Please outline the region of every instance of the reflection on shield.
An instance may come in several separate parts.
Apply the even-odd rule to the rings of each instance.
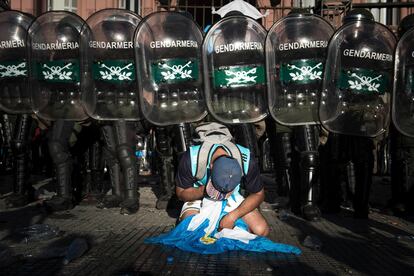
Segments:
[[[48,12],[38,17],[30,27],[28,32],[30,52],[29,51],[30,71],[30,83],[32,90],[33,107],[36,114],[41,117],[48,120],[55,120],[59,119],[68,120],[83,120],[88,118],[82,106],[80,85],[81,65],[79,61],[80,53],[80,35],[81,29],[85,22],[75,14],[61,11]]]
[[[264,45],[266,33],[263,27],[251,18],[243,16],[231,16],[223,19],[217,23],[210,29],[205,38],[203,45],[203,56],[206,100],[209,111],[218,121],[229,124],[242,123],[250,123],[257,122],[265,118],[267,114],[265,98],[266,96],[266,83],[265,66]]]
[[[92,117],[98,120],[115,120],[119,119],[132,120],[138,120],[141,116],[139,106],[139,102],[138,93],[136,87],[139,80],[136,75],[136,69],[134,57],[133,38],[135,30],[141,19],[138,15],[126,10],[112,9],[107,9],[95,13],[87,19],[87,26],[85,25],[82,31],[82,57],[83,63],[88,69],[83,76],[82,85],[83,98],[87,113]]]
[[[317,113],[318,109],[318,102],[322,89],[323,72],[325,64],[326,50],[329,40],[335,31],[329,23],[320,17],[310,14],[291,14],[275,23],[269,31],[266,41],[266,50],[268,78],[268,91],[269,107],[270,113],[278,123],[289,126],[302,125],[319,124]]]
[[[323,85],[323,91],[320,103],[319,115],[323,126],[329,131],[342,134],[371,137],[375,137],[386,131],[389,123],[391,86],[393,63],[393,55],[395,43],[395,37],[384,25],[371,21],[356,21],[345,25],[335,33],[329,45]]]
[[[398,42],[395,57],[395,65],[394,86],[393,95],[392,116],[395,127],[402,133],[407,136],[414,137],[414,53],[413,41],[414,39],[414,29],[409,30]]]
[[[145,17],[139,26],[135,35],[135,46],[138,75],[142,77],[142,83],[139,83],[139,89],[142,113],[147,120],[156,125],[170,125],[198,121],[206,116],[205,101],[202,93],[203,77],[201,73],[201,54],[202,32],[193,20],[179,13],[173,12],[158,12]]]
[[[28,86],[28,63],[26,37],[28,28],[33,19],[31,16],[15,11],[4,11],[0,13],[0,25],[3,29],[0,33],[0,110],[9,113],[19,114],[32,112],[30,90]]]

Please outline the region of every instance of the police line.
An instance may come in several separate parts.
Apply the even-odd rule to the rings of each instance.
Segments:
[[[62,11],[47,12],[34,19],[28,15],[15,11],[1,12],[0,28],[17,32],[0,32],[0,107],[5,112],[12,113],[27,112],[28,108],[45,120],[84,120],[90,117],[99,120],[147,120],[157,125],[168,125],[200,121],[209,113],[217,120],[226,124],[252,123],[261,121],[269,114],[279,123],[287,126],[304,125],[321,125],[329,131],[352,135],[374,137],[386,131],[390,121],[392,92],[405,90],[404,96],[412,92],[412,70],[404,70],[401,66],[410,67],[414,52],[403,39],[399,44],[409,49],[397,49],[400,56],[394,57],[396,38],[387,27],[372,20],[357,19],[347,23],[335,31],[325,19],[313,14],[292,14],[277,21],[268,32],[257,21],[245,16],[227,16],[215,23],[205,35],[192,19],[178,12],[157,12],[142,18],[130,11],[111,9],[96,12],[85,21],[75,14]],[[414,128],[410,120],[412,98],[394,109],[394,113],[405,118],[399,127],[408,134]],[[10,82],[19,88],[10,93]],[[394,79],[394,65],[398,79]]]

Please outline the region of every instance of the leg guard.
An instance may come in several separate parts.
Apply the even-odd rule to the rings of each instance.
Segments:
[[[100,140],[98,140],[91,145],[89,149],[89,159],[90,179],[89,184],[88,191],[95,194],[99,194],[103,192],[103,182],[102,184],[103,178],[103,173],[102,150],[102,145]]]
[[[299,164],[300,186],[299,191],[301,200],[302,212],[305,218],[311,220],[317,219],[321,216],[318,208],[315,204],[315,198],[318,193],[318,182],[319,163],[318,140],[318,132],[316,127],[306,125],[294,128],[296,149],[299,153],[300,159]]]
[[[342,201],[341,182],[341,169],[344,157],[343,152],[347,151],[344,141],[343,136],[338,134],[330,133],[326,144],[320,147],[320,160],[321,158],[320,167],[321,200],[324,212],[329,213],[336,213],[340,212],[340,206]]]
[[[125,200],[121,204],[121,214],[131,214],[137,212],[139,207],[139,202],[137,180],[138,173],[137,166],[136,158],[134,149],[135,143],[135,133],[132,125],[127,125],[125,121],[121,120],[116,122],[115,123],[115,127],[117,143],[117,154],[122,170],[123,179],[125,188]]]
[[[31,117],[26,114],[22,114],[24,115],[19,115],[16,121],[14,138],[12,141],[12,147],[14,155],[15,160],[14,171],[14,193],[25,194],[28,188],[27,186],[28,182],[29,175],[27,166],[28,162],[28,153],[29,149],[28,144],[29,137],[28,136],[30,130],[31,124]]]
[[[116,151],[116,143],[114,127],[111,125],[105,125],[101,127],[102,136],[104,137],[104,141],[105,159],[108,167],[109,173],[112,192],[112,195],[106,195],[102,200],[97,206],[99,208],[112,208],[119,207],[124,197],[124,194],[121,185],[121,168],[118,159]]]
[[[283,132],[285,133],[277,133],[276,136],[276,180],[278,184],[278,194],[283,196],[288,195],[291,189],[291,179],[290,175],[291,171],[291,161],[292,161],[291,157],[292,153],[291,142],[291,133]]]
[[[12,156],[13,155],[11,146],[12,136],[12,125],[8,114],[1,114],[0,119],[2,120],[0,121],[1,127],[2,141],[3,161],[2,159],[4,169],[6,170],[10,170],[11,169],[13,165]]]
[[[48,144],[49,148],[49,152],[56,169],[57,183],[57,193],[59,197],[71,199],[72,195],[71,194],[72,185],[71,184],[72,162],[71,156],[69,152],[69,140],[74,124],[73,122],[67,121],[63,121],[59,120],[54,123],[52,130],[51,130]]]
[[[177,126],[173,126],[173,132],[174,150],[177,155],[180,155],[186,151],[189,146],[193,145],[191,137],[191,125],[182,123]]]
[[[354,216],[358,218],[367,218],[369,211],[369,199],[370,189],[372,182],[372,175],[374,163],[373,150],[373,142],[370,138],[360,137],[352,137],[352,160],[354,164],[355,172],[355,192],[354,196],[353,205],[355,211]]]
[[[117,141],[117,156],[121,166],[126,193],[126,197],[132,199],[137,199],[137,165],[136,160],[135,153],[133,149],[135,144],[134,142],[135,134],[132,129],[128,128],[125,121],[117,121],[115,124],[116,137]]]
[[[156,206],[159,209],[164,209],[166,208],[171,197],[174,193],[175,184],[174,181],[173,153],[172,152],[171,141],[169,137],[169,131],[165,128],[156,128],[156,136],[158,157],[158,168],[160,176],[159,198],[158,198]]]
[[[110,125],[106,125],[101,128],[104,139],[104,146],[107,153],[107,163],[109,167],[109,172],[112,191],[112,194],[121,198],[123,198],[123,192],[121,188],[121,181],[120,166],[117,155],[116,148],[117,148],[116,143],[114,128]]]

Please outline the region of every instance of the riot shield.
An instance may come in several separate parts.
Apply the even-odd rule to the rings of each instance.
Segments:
[[[392,110],[392,117],[395,127],[403,134],[414,138],[414,47],[413,43],[414,39],[414,28],[405,33],[399,41],[396,48],[395,57],[395,67],[394,84]]]
[[[364,20],[351,22],[341,27],[334,35],[329,44],[319,112],[321,122],[328,131],[343,134],[370,137],[374,137],[384,132],[388,128],[390,109],[390,95],[392,87],[393,67],[393,56],[396,39],[388,28],[379,23]]]
[[[126,10],[116,9],[107,9],[96,12],[87,19],[87,23],[82,30],[82,62],[87,69],[82,76],[82,97],[88,115],[98,120],[114,120],[118,119],[133,120],[138,120],[140,116],[138,97],[136,86],[137,79],[135,67],[133,44],[133,37],[136,28],[141,19],[139,16]]]
[[[265,118],[267,114],[267,108],[265,99],[266,95],[266,83],[264,46],[266,34],[265,30],[261,25],[251,18],[243,16],[231,16],[223,19],[213,25],[207,34],[203,43],[203,65],[205,84],[206,101],[209,112],[219,121],[228,124],[247,123],[251,123],[259,121]]]
[[[33,108],[36,114],[41,117],[48,120],[55,120],[59,119],[68,120],[83,120],[89,118],[84,111],[81,101],[80,78],[81,74],[80,55],[80,33],[84,22],[80,17],[73,13],[62,11],[55,11],[45,13],[38,17],[29,28],[28,35],[29,40],[30,82],[32,93]]]
[[[26,39],[29,26],[34,18],[26,14],[16,11],[4,11],[0,13],[0,102],[0,110],[9,113],[15,113],[19,114],[32,112],[30,91],[28,88],[28,64]]]
[[[202,32],[194,21],[182,14],[175,12],[158,12],[149,15],[142,20],[135,34],[135,55],[138,74],[142,79],[138,82],[139,88],[141,108],[144,117],[153,124],[161,126],[197,121],[202,119],[207,114],[202,90],[201,55]]]
[[[266,40],[266,51],[268,86],[268,101],[270,114],[278,123],[290,126],[310,124],[315,124],[319,122],[318,115],[318,101],[322,88],[323,71],[326,57],[328,42],[334,31],[333,27],[321,17],[310,14],[292,14],[277,21],[269,31]]]

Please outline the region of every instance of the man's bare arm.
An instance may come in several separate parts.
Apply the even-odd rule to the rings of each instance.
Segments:
[[[179,199],[185,202],[197,200],[203,198],[204,192],[205,187],[203,185],[195,189],[194,187],[188,188],[185,189],[177,186],[176,189],[176,194]]]

